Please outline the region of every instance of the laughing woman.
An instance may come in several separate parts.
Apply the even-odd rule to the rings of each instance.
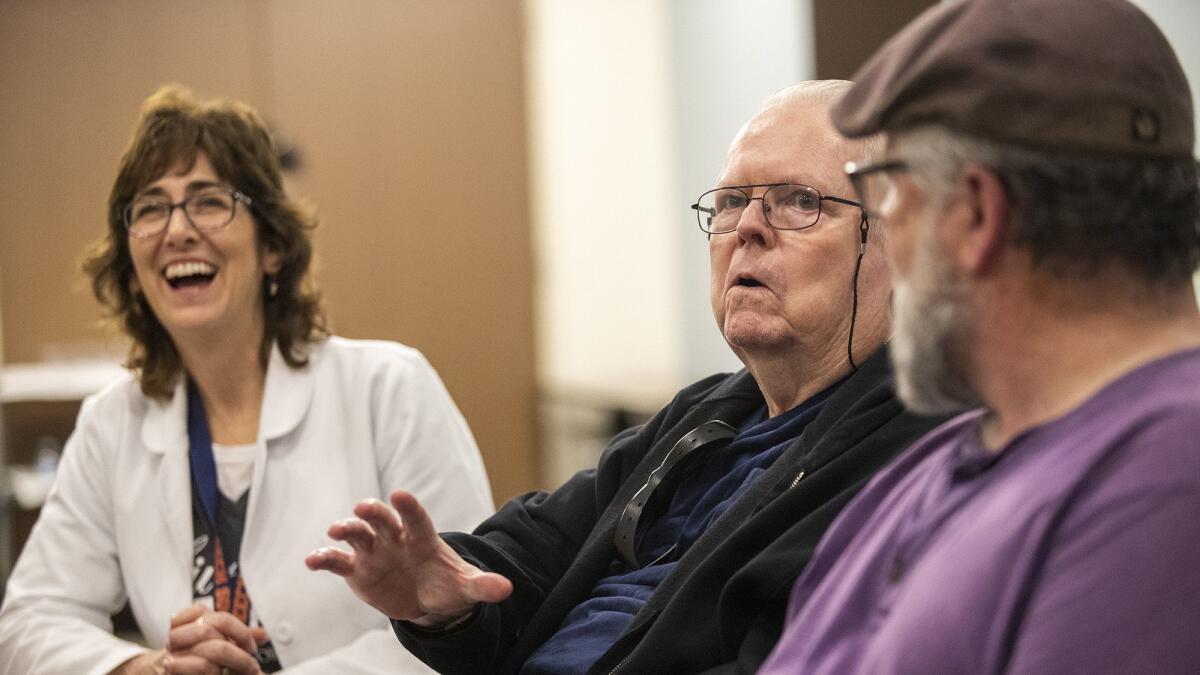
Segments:
[[[68,675],[118,673],[374,673],[427,672],[396,641],[385,618],[355,598],[339,578],[311,575],[302,564],[307,552],[325,542],[325,527],[363,497],[384,497],[397,487],[412,491],[431,504],[435,519],[455,529],[469,530],[493,510],[484,469],[472,436],[438,377],[417,351],[399,344],[330,338],[309,274],[314,217],[285,194],[277,158],[266,127],[252,109],[232,101],[201,102],[180,88],[164,88],[147,100],[109,197],[108,232],[84,264],[97,296],[132,339],[128,377],[86,400],[63,456],[57,481],[8,583],[0,618],[0,672]],[[112,636],[111,617],[128,600],[148,648]]]

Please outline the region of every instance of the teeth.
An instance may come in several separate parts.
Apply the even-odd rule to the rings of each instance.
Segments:
[[[195,261],[175,263],[168,266],[165,271],[165,277],[169,280],[183,277],[199,275],[212,275],[216,273],[216,268],[208,263]]]

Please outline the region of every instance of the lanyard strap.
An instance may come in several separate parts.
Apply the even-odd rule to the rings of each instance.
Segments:
[[[202,401],[195,383],[189,379],[187,385],[187,427],[189,442],[189,459],[193,488],[200,501],[204,514],[196,514],[196,500],[192,500],[195,527],[207,534],[208,543],[200,553],[206,563],[211,565],[213,606],[215,610],[229,612],[245,624],[251,625],[251,602],[236,559],[226,559],[217,516],[219,507],[217,473],[211,435]],[[274,649],[269,641],[260,647],[257,657],[263,672],[272,673],[279,671],[281,667]],[[193,584],[193,597],[203,597],[198,585]]]
[[[202,400],[193,381],[189,378],[187,388],[187,427],[189,442],[189,458],[193,488],[199,496],[209,522],[215,526],[217,522],[218,492],[216,469],[211,437]]]

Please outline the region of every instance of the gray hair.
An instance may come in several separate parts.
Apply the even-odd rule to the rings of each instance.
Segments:
[[[1153,158],[1085,155],[1033,149],[984,140],[941,127],[927,126],[895,134],[895,143],[900,155],[914,167],[912,179],[936,201],[949,197],[964,165],[977,163],[995,174],[1004,186],[1013,211],[1011,243],[1031,251],[1034,267],[1047,267],[1060,279],[1088,279],[1117,264],[1148,284],[1169,287],[1188,283],[1200,262],[1200,181],[1197,164],[1192,158]]]

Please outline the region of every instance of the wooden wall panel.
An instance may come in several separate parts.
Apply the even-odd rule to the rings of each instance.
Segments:
[[[159,3],[118,0],[96,3],[51,0],[0,2],[0,262],[5,362],[35,361],[102,336],[96,325],[97,307],[84,287],[78,265],[84,246],[104,232],[106,199],[120,154],[135,121],[139,103],[160,84],[176,80],[207,93],[219,92],[258,104],[251,85],[247,9],[242,2]]]
[[[300,142],[308,163],[297,188],[318,202],[324,218],[316,236],[323,284],[336,331],[351,336],[381,336],[419,347],[438,369],[475,432],[486,459],[498,501],[531,487],[536,471],[533,362],[531,241],[528,216],[519,2],[414,1],[354,3],[352,12],[332,12],[328,3],[278,0],[272,3],[274,100],[277,115]]]
[[[303,171],[291,179],[295,192],[313,198],[324,217],[316,236],[319,271],[334,329],[342,335],[400,340],[423,350],[442,376],[480,440],[498,501],[536,485],[531,254],[528,218],[520,0],[359,2],[215,1],[194,4],[135,1],[0,0],[0,284],[4,361],[32,361],[108,338],[95,324],[99,314],[76,269],[83,247],[103,231],[105,197],[141,100],[162,82],[181,82],[203,95],[245,99],[296,140],[304,157]]]

